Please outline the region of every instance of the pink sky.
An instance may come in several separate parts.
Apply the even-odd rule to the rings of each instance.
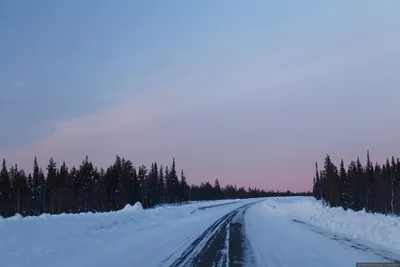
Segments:
[[[327,65],[317,62],[279,71],[275,70],[268,73],[268,79],[255,74],[251,81],[240,78],[240,72],[248,66],[234,67],[229,74],[211,80],[199,77],[164,86],[123,101],[109,109],[60,123],[52,134],[29,145],[9,151],[5,155],[10,163],[18,162],[21,167],[30,171],[34,155],[38,157],[40,164],[44,167],[51,156],[58,162],[66,161],[68,165],[78,165],[87,154],[96,165],[106,167],[112,163],[116,154],[132,160],[136,166],[143,163],[147,165],[155,160],[160,164],[171,164],[172,157],[176,158],[178,168],[184,168],[190,182],[213,181],[218,178],[223,185],[228,183],[246,186],[255,186],[267,189],[292,190],[307,190],[311,188],[315,160],[322,161],[326,153],[331,153],[336,162],[342,157],[348,160],[359,156],[363,157],[369,148],[374,159],[394,154],[399,147],[393,147],[391,142],[398,138],[399,127],[381,120],[371,125],[371,120],[353,99],[342,99],[346,93],[335,88],[346,88],[350,69],[354,78],[363,70],[364,59],[358,55],[339,58],[325,58]],[[380,114],[392,121],[395,115],[390,105],[380,105]],[[366,106],[376,103],[374,97],[364,96],[360,98]],[[256,71],[272,67],[263,64],[252,68]],[[369,91],[369,95],[380,95],[378,91]],[[400,91],[391,91],[397,98]],[[195,87],[206,89],[200,90],[190,90]]]
[[[6,135],[4,148],[0,147],[0,155],[30,172],[36,155],[43,169],[51,156],[59,163],[65,160],[69,166],[78,165],[86,155],[99,167],[108,167],[114,160],[116,154],[131,160],[135,165],[156,163],[170,165],[175,156],[178,168],[184,169],[190,183],[219,180],[221,184],[235,184],[239,186],[256,186],[264,189],[295,190],[311,190],[315,160],[321,164],[327,152],[337,164],[342,157],[347,163],[358,156],[364,159],[368,148],[373,160],[382,162],[387,157],[400,156],[400,125],[397,121],[400,113],[400,58],[399,17],[395,9],[372,1],[362,6],[351,2],[320,4],[307,8],[301,4],[288,11],[286,5],[258,2],[263,8],[244,6],[239,1],[228,8],[222,5],[212,9],[193,7],[153,11],[153,6],[142,7],[143,15],[132,16],[129,10],[114,6],[120,20],[105,19],[109,14],[108,6],[99,6],[93,21],[79,13],[74,21],[79,27],[72,28],[68,14],[62,8],[54,12],[65,19],[49,22],[37,14],[27,21],[20,17],[11,18],[7,51],[0,55],[9,63],[0,66],[1,87],[4,92],[0,105],[7,125],[0,134]],[[36,46],[31,46],[30,34],[35,37]],[[42,27],[54,23],[53,29]],[[198,20],[203,14],[208,20]]]

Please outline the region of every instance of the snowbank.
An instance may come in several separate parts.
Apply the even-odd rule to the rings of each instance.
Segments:
[[[350,210],[345,210],[342,208],[331,208],[324,206],[321,202],[316,200],[312,197],[283,197],[279,198],[271,198],[262,203],[266,211],[277,216],[283,216],[288,218],[298,220],[324,231],[339,235],[362,242],[372,244],[393,252],[400,256],[400,218],[393,216],[387,216],[380,214],[373,214],[362,211],[357,212]]]
[[[7,266],[39,266],[32,263],[32,259],[40,259],[47,262],[44,266],[54,266],[55,262],[51,259],[57,259],[66,253],[80,253],[79,250],[90,248],[92,250],[101,249],[104,245],[124,238],[130,235],[134,238],[142,231],[176,224],[180,219],[185,218],[191,219],[203,213],[192,214],[192,211],[200,207],[209,205],[209,203],[199,202],[192,204],[186,204],[170,206],[166,205],[151,209],[144,210],[140,202],[132,206],[128,205],[120,211],[101,213],[89,213],[53,215],[45,214],[35,217],[23,217],[18,214],[12,217],[0,220],[0,267]],[[212,203],[217,204],[232,202],[232,200],[212,201]],[[216,211],[224,209],[224,205],[220,208],[215,208]]]

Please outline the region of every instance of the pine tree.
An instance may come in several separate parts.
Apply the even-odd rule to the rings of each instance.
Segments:
[[[65,162],[63,162],[58,173],[58,180],[59,184],[58,186],[59,190],[58,191],[58,197],[56,205],[57,209],[56,210],[57,213],[67,212],[68,210],[68,205],[66,200],[68,199],[68,191],[67,187],[68,181],[68,167],[67,167]]]
[[[151,174],[150,186],[151,194],[151,198],[150,207],[151,207],[158,204],[160,199],[160,195],[158,181],[158,166],[156,162],[154,162]]]
[[[313,187],[312,191],[314,198],[318,199],[317,198],[317,190],[318,192],[317,187],[317,183],[316,178],[317,177],[313,176]]]
[[[220,199],[222,194],[222,192],[219,181],[217,178],[214,183],[215,197],[215,199]]]
[[[107,199],[107,194],[106,177],[106,173],[103,167],[101,167],[98,176],[99,174],[99,180],[100,186],[99,190],[100,198],[100,211],[109,211],[109,207]]]
[[[113,196],[114,197],[113,202],[115,205],[112,210],[118,210],[122,208],[121,203],[122,205],[122,201],[120,200],[121,196],[121,188],[120,188],[122,169],[122,165],[123,165],[121,157],[118,155],[116,155],[116,159],[112,169],[112,181],[114,193]]]
[[[46,191],[46,197],[48,197],[44,200],[47,202],[47,205],[49,213],[54,214],[56,209],[57,196],[58,190],[58,185],[57,168],[56,164],[53,159],[54,158],[50,158],[49,163],[47,167]]]
[[[100,175],[100,173],[97,167],[94,167],[94,169],[92,175],[92,191],[91,196],[88,201],[88,209],[93,212],[97,212],[102,211],[102,196],[103,192],[102,183],[102,179]]]
[[[127,203],[132,204],[133,200],[131,197],[132,190],[133,186],[133,182],[132,175],[133,166],[132,162],[128,160],[122,159],[121,162],[121,171],[119,177],[119,190],[120,194],[119,201],[119,207],[124,207]]]
[[[40,168],[39,167],[38,176],[38,182],[39,200],[39,214],[46,213],[47,209],[46,202],[46,183],[44,174],[42,169]]]
[[[357,173],[356,169],[357,169],[355,161],[351,161],[348,167],[348,175],[347,173],[349,188],[349,208],[351,209],[355,209],[356,205],[356,190],[355,192],[356,184],[356,173]]]
[[[147,178],[146,180],[148,170],[147,170],[146,166],[142,165],[139,167],[138,176],[140,192],[140,196],[141,202],[143,207],[148,207],[146,206],[147,202]]]
[[[172,201],[175,203],[179,202],[179,182],[176,171],[175,162],[175,158],[173,158],[173,161],[170,172],[169,173],[169,177],[171,181],[171,189]]]
[[[18,206],[18,212],[24,216],[27,216],[29,211],[29,204],[30,192],[28,187],[27,176],[24,170],[20,169],[18,172],[18,190],[19,194],[17,196]]]
[[[168,166],[166,166],[165,175],[165,197],[167,203],[172,203],[172,183],[170,174]]]
[[[39,188],[39,167],[37,162],[37,158],[35,156],[34,161],[33,171],[32,182],[33,180],[32,185],[31,191],[32,195],[31,202],[32,200],[33,215],[39,215],[41,210],[41,188]]]
[[[394,209],[396,214],[400,214],[400,160],[398,157],[396,160],[396,176],[394,180],[394,198],[395,202],[394,205]]]
[[[373,185],[372,190],[373,196],[371,201],[370,201],[372,208],[372,212],[382,212],[382,207],[383,199],[381,193],[383,188],[382,185],[382,170],[381,166],[377,163],[376,162],[374,169],[374,187]]]
[[[341,195],[340,204],[344,209],[348,209],[349,207],[349,195],[350,193],[348,180],[347,173],[344,167],[344,163],[342,158],[340,165],[340,172],[341,190]]]
[[[19,209],[20,208],[16,206],[19,205],[18,201],[15,199],[18,198],[19,193],[19,189],[16,184],[17,182],[18,184],[19,176],[18,171],[18,166],[16,165],[13,166],[11,166],[9,170],[9,178],[11,186],[10,197],[10,209],[14,210],[13,211],[13,213],[20,213]]]
[[[2,169],[0,173],[0,215],[4,216],[5,217],[11,216],[13,213],[11,200],[12,194],[11,182],[10,181],[9,172],[8,172],[5,159],[3,157]]]
[[[19,212],[23,215],[38,215],[42,213],[68,213],[109,211],[123,208],[128,203],[132,204],[137,200],[141,200],[145,208],[153,206],[163,202],[180,202],[193,199],[202,200],[207,200],[223,198],[239,198],[256,197],[269,195],[290,194],[292,192],[266,192],[253,187],[246,190],[242,187],[238,190],[235,185],[228,185],[222,189],[217,179],[214,188],[209,182],[203,183],[199,186],[189,186],[183,169],[179,180],[176,173],[175,157],[173,160],[171,168],[165,167],[165,174],[162,165],[159,170],[157,163],[153,163],[149,172],[144,165],[139,166],[138,173],[131,162],[117,155],[114,164],[108,167],[106,171],[102,168],[98,169],[85,157],[78,169],[74,166],[69,170],[64,161],[59,169],[53,158],[50,158],[49,163],[46,167],[46,178],[35,157],[33,165],[33,172],[27,176],[23,170],[19,170],[17,165],[12,166],[8,172],[5,160],[3,160],[3,167],[0,173],[0,214],[7,217]]]
[[[10,172],[10,176],[12,191],[13,198],[14,202],[13,204],[14,208],[14,212],[26,216],[28,212],[28,208],[27,206],[29,198],[29,194],[27,182],[27,178],[25,173],[22,169],[20,170],[19,170],[17,165],[13,166],[15,167],[11,167]]]
[[[365,208],[365,192],[366,194],[365,185],[365,180],[364,170],[360,160],[358,156],[357,158],[356,163],[356,175],[355,177],[356,181],[355,193],[356,191],[355,200],[355,210],[359,210],[363,209],[364,206]]]
[[[161,164],[158,177],[158,185],[159,197],[159,201],[160,203],[164,203],[166,202],[165,193],[165,187],[164,174],[163,167]]]
[[[133,166],[131,175],[132,177],[132,187],[133,193],[132,191],[133,204],[137,202],[140,202],[140,189],[137,172],[135,166],[134,168]]]
[[[385,170],[385,171],[383,174],[384,191],[385,199],[384,203],[385,203],[384,213],[387,214],[391,212],[391,208],[392,192],[392,172],[389,160],[388,158],[386,161]]]
[[[322,191],[321,193],[322,188],[321,183],[321,179],[319,173],[318,167],[318,163],[316,161],[315,163],[316,173],[314,177],[313,186],[313,193],[314,197],[318,200],[320,200],[322,196]]]
[[[92,200],[93,196],[93,191],[94,171],[94,167],[93,165],[89,160],[87,155],[79,167],[78,176],[80,181],[78,182],[81,186],[78,191],[79,195],[78,204],[79,202],[79,209],[83,212],[88,212],[89,210],[89,204]]]
[[[332,162],[329,155],[327,155],[325,159],[324,168],[324,177],[326,185],[326,194],[327,198],[326,199],[330,206],[334,207],[339,205],[340,203],[340,181],[337,168]]]
[[[400,159],[392,157],[390,161],[388,157],[385,163],[381,167],[377,162],[374,167],[371,161],[369,151],[367,151],[367,159],[365,167],[362,165],[359,158],[355,161],[351,161],[346,172],[343,161],[341,161],[339,175],[340,187],[340,198],[339,205],[346,209],[349,208],[357,211],[363,209],[369,212],[378,212],[386,214],[400,214],[400,190],[398,189],[400,184]],[[321,188],[321,199],[327,204],[335,207],[336,199],[336,177],[337,170],[328,156],[325,160],[324,170],[320,172],[318,181],[318,167],[317,174],[313,180],[313,195],[317,197],[319,191],[317,187]]]
[[[391,166],[391,172],[390,189],[390,209],[392,214],[394,214],[395,209],[394,208],[395,199],[395,195],[396,179],[397,181],[396,175],[397,177],[396,169],[396,165],[394,157],[392,157]]]
[[[373,208],[374,198],[373,200],[374,194],[373,190],[375,189],[374,168],[371,161],[370,160],[370,155],[368,150],[367,152],[367,157],[366,174],[367,178],[365,182],[366,183],[365,187],[366,191],[365,198],[365,206],[367,211],[371,211]]]
[[[189,197],[188,196],[188,186],[186,181],[186,177],[183,170],[181,170],[181,174],[180,191],[180,196],[181,194],[180,202],[182,202],[187,201]]]
[[[28,174],[27,183],[27,214],[28,216],[32,216],[35,215],[35,210],[34,205],[35,197],[34,193],[35,191],[33,182],[33,178],[31,173]]]

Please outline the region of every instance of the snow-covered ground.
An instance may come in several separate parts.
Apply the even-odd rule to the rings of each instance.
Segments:
[[[49,267],[71,267],[168,266],[182,255],[194,240],[216,221],[223,216],[246,204],[259,201],[259,199],[227,200],[188,203],[183,205],[166,206],[143,210],[140,205],[128,206],[123,210],[109,213],[62,215],[21,218],[17,216],[7,219],[0,219],[0,267],[28,267],[32,266]],[[244,228],[249,248],[247,258],[251,266],[279,266],[354,266],[357,261],[383,261],[400,257],[400,218],[396,217],[370,214],[363,212],[345,211],[339,208],[329,209],[311,197],[282,197],[280,198],[267,198],[251,206],[244,215]],[[208,209],[201,209],[207,206],[214,206]]]
[[[86,213],[71,215],[42,215],[38,217],[32,217],[22,218],[18,216],[6,219],[0,219],[0,267],[57,266],[61,267],[100,266],[155,266],[169,257],[179,257],[179,251],[220,217],[249,200],[222,200],[217,201],[196,202],[184,205],[166,206],[146,210],[142,209],[140,205],[128,206],[121,211],[105,213]],[[224,203],[231,204],[204,210],[197,210],[197,208]]]
[[[400,255],[400,217],[392,216],[387,216],[380,214],[373,214],[362,211],[345,210],[342,208],[330,208],[323,205],[321,201],[317,201],[312,197],[284,197],[280,198],[270,198],[261,204],[264,210],[269,216],[282,217],[289,219],[293,219],[311,226],[316,230],[328,234],[341,236],[355,241],[362,244],[390,251],[397,255]]]

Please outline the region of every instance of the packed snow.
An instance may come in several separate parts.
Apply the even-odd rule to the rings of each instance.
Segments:
[[[50,215],[46,214],[36,217],[23,217],[19,215],[6,219],[0,218],[0,267],[28,267],[32,266],[51,267],[56,265],[60,267],[84,267],[162,266],[168,266],[203,232],[217,220],[226,214],[248,203],[257,202],[261,199],[249,199],[247,200],[226,200],[188,203],[180,205],[166,205],[144,210],[140,204],[128,205],[120,211],[104,213],[91,213]],[[385,261],[384,256],[389,260],[400,254],[400,218],[363,212],[345,211],[340,208],[329,208],[310,197],[281,197],[279,198],[267,198],[249,208],[245,214],[245,234],[250,248],[248,258],[255,258],[259,266],[355,266],[356,261]],[[252,262],[248,261],[250,266],[255,266]]]
[[[274,216],[265,209],[266,205],[261,204],[250,207],[245,216],[245,221],[246,235],[253,250],[251,255],[247,257],[248,266],[272,266],[276,267],[291,266],[316,266],[339,267],[355,267],[357,262],[388,262],[388,261],[373,253],[357,249],[344,245],[339,242],[328,237],[314,232],[300,224],[292,222],[290,219],[280,216]],[[251,259],[255,260],[256,263],[251,264]]]
[[[316,200],[312,197],[282,197],[278,198],[270,198],[261,204],[266,212],[271,216],[278,216],[297,221],[302,222],[320,231],[341,236],[375,248],[384,249],[392,252],[396,255],[400,255],[400,217],[368,213],[364,211],[359,211],[345,210],[340,207],[330,208],[322,204],[322,202]]]
[[[151,266],[162,261],[203,231],[217,219],[233,209],[241,205],[244,200],[222,200],[213,202],[206,201],[180,205],[167,205],[151,209],[143,210],[141,204],[137,203],[133,206],[127,205],[124,209],[115,212],[50,215],[46,214],[36,217],[23,217],[19,215],[9,218],[0,220],[0,267],[54,266],[56,262],[58,266],[98,266],[134,266],[139,263],[143,266]],[[217,204],[230,204],[208,209],[195,212],[199,208]],[[116,257],[120,260],[115,262]]]

